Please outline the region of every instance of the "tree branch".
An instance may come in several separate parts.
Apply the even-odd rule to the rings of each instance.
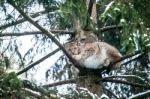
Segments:
[[[26,94],[29,95],[33,96],[40,99],[41,97],[41,95],[37,92],[35,92],[31,90],[26,88],[22,88],[23,92],[24,90]]]
[[[119,25],[120,26],[114,25],[110,26],[107,26],[99,29],[100,32],[104,32],[113,30],[118,29],[118,30],[123,29],[123,26]]]
[[[106,78],[133,78],[141,81],[147,84],[150,84],[146,81],[144,81],[146,80],[138,76],[134,75],[121,75],[117,76],[110,76]]]
[[[30,35],[43,34],[41,31],[32,31],[34,32],[24,31],[26,32],[18,33],[4,33],[0,34],[0,37],[9,36],[23,36]],[[49,31],[53,33],[53,34],[57,33],[66,34],[75,34],[75,31],[61,30],[51,30]]]
[[[18,33],[4,33],[0,34],[0,37],[11,36],[23,36],[30,35],[43,34],[41,31],[32,31],[34,32],[24,31],[26,32]],[[55,33],[68,34],[75,34],[75,30],[50,30],[50,32],[54,33],[55,35]],[[122,26],[116,27],[118,26],[114,27],[116,26],[105,26],[107,27],[100,28],[99,32],[100,31],[101,32],[105,32],[111,30],[118,29],[120,27],[121,29]],[[18,21],[14,22],[17,23],[17,22]],[[6,27],[7,29],[7,24]],[[14,25],[16,25],[15,23]],[[0,27],[1,29],[1,25]],[[19,24],[19,23],[18,22],[18,24]],[[3,26],[2,25],[2,27],[3,27]],[[5,29],[5,26],[4,27]]]
[[[42,86],[44,87],[52,87],[65,84],[76,83],[76,80],[74,79],[70,80],[61,81],[57,82],[45,85]]]
[[[105,90],[113,96],[115,97],[113,98],[119,99],[112,91],[106,88],[102,88]]]
[[[88,9],[87,8],[89,16],[90,17],[91,17],[93,5],[95,1],[96,0],[89,0]],[[88,18],[87,17],[87,19],[88,19]]]
[[[28,21],[42,32],[43,32],[43,34],[47,35],[58,47],[59,45],[59,47],[69,59],[74,65],[75,66],[78,68],[80,67],[79,63],[74,59],[73,59],[71,55],[69,55],[69,54],[60,42],[53,36],[51,32],[49,32],[45,29],[42,27],[37,23],[31,19],[32,18],[28,16],[15,4],[16,3],[11,1],[11,0],[8,0],[8,3],[10,3],[23,17]],[[21,73],[16,73],[19,74]]]
[[[59,51],[60,49],[58,47],[57,49],[47,55],[33,63],[28,66],[22,70],[16,73],[18,75],[19,75],[27,71],[36,65],[40,63],[49,57],[53,55]]]
[[[111,78],[107,77],[103,78],[99,78],[99,81],[106,82],[118,83],[123,84],[129,85],[137,87],[141,87],[146,89],[150,89],[150,86],[146,84],[145,85],[143,84],[134,83],[126,81],[119,80],[115,80]],[[45,85],[42,86],[45,87],[52,87],[65,84],[76,83],[76,80],[78,79],[82,79],[86,77],[84,76],[79,77],[81,78],[74,79],[62,81],[57,82]],[[97,83],[96,81],[95,83]]]
[[[3,29],[5,29],[14,25],[15,25],[25,22],[26,20],[24,17],[23,19],[17,20],[17,21],[6,24],[0,26],[0,30]],[[36,13],[30,16],[33,18],[35,18],[43,14],[46,14],[48,10],[44,11],[46,10],[42,10],[42,11]],[[53,14],[55,12],[50,12]]]

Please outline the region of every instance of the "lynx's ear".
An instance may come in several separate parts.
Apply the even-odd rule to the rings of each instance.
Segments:
[[[76,38],[78,42],[83,43],[92,43],[96,41],[98,41],[98,37],[96,36],[97,35],[90,31],[82,31],[84,30],[80,31],[81,32],[77,33]]]

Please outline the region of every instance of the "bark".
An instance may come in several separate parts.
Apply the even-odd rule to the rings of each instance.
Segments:
[[[76,85],[77,83],[77,89],[80,93],[80,89],[79,91],[80,87],[86,88],[92,93],[95,95],[97,95],[99,97],[102,95],[103,91],[103,89],[100,83],[100,77],[97,76],[93,74],[90,75],[88,73],[85,78],[77,80]],[[81,70],[80,72],[82,72]]]

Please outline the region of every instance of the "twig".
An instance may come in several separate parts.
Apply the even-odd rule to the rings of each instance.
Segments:
[[[33,63],[28,66],[22,70],[17,73],[17,75],[19,75],[27,71],[33,67],[46,59],[51,56],[58,52],[60,49],[58,47],[57,49],[47,55]]]

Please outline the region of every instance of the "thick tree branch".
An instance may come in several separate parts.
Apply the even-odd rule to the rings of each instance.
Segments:
[[[59,51],[60,49],[58,47],[57,49],[47,55],[33,63],[28,66],[22,70],[17,73],[17,75],[19,75],[27,71],[36,65],[40,63],[49,57],[53,55]]]
[[[0,26],[0,30],[3,29],[5,29],[12,26],[25,22],[26,20],[24,17],[23,19],[17,20],[17,21],[6,24]],[[41,11],[36,13],[30,16],[33,18],[35,18],[43,14],[49,13],[47,11],[43,10]],[[55,12],[50,12],[53,14]]]

